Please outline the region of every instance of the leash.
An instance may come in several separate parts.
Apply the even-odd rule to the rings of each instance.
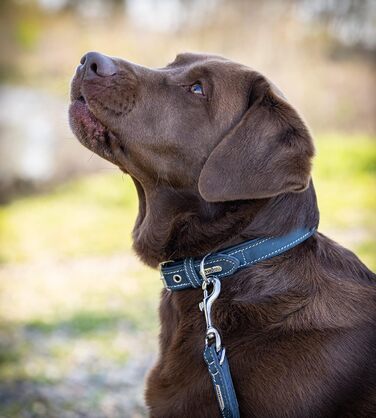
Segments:
[[[203,299],[199,306],[200,310],[204,312],[206,324],[206,330],[204,356],[213,384],[221,413],[224,418],[240,418],[239,408],[225,349],[222,345],[219,331],[212,325],[211,312],[212,306],[221,293],[221,279],[234,274],[237,270],[242,269],[280,254],[296,246],[307,239],[315,233],[316,228],[302,228],[291,232],[283,236],[262,238],[248,241],[222,250],[218,253],[208,254],[201,259],[188,258],[177,262],[170,260],[160,264],[161,279],[166,289],[170,291],[178,291],[190,288],[203,288]],[[210,294],[208,290],[209,285],[212,288]]]

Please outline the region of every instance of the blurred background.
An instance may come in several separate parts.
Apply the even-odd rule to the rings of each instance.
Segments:
[[[157,272],[144,268],[132,252],[130,236],[137,209],[136,195],[130,180],[118,170],[82,147],[69,132],[67,117],[70,79],[82,55],[90,49],[153,67],[161,67],[172,61],[178,52],[189,51],[213,52],[247,64],[264,73],[276,83],[305,118],[316,140],[317,152],[314,167],[314,178],[321,210],[321,231],[356,252],[371,269],[376,268],[376,196],[376,2],[372,0],[267,0],[263,1],[219,0],[0,0],[0,398],[0,417],[121,418],[146,416],[143,400],[144,376],[156,357],[158,328],[157,309],[161,286]]]

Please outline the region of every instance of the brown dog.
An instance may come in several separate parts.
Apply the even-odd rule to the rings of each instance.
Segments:
[[[309,176],[314,150],[311,137],[301,118],[270,81],[257,72],[218,56],[191,54],[181,54],[165,68],[150,69],[96,53],[89,53],[82,59],[72,83],[70,121],[74,133],[85,146],[117,165],[133,178],[139,197],[139,213],[133,234],[135,249],[144,262],[154,267],[164,260],[198,257],[253,238],[284,234],[298,227],[317,226],[319,216],[314,188]],[[222,293],[214,306],[213,319],[225,343],[242,417],[270,418],[275,417],[376,417],[376,276],[352,253],[318,232],[305,242],[279,256],[240,271],[222,281]],[[152,417],[211,418],[220,415],[212,384],[202,356],[205,328],[203,316],[197,307],[203,295],[200,288],[173,293],[163,290],[160,309],[161,327],[159,360],[148,378],[146,400]]]

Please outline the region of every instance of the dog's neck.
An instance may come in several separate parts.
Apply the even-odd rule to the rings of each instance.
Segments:
[[[133,179],[138,193],[139,201],[139,213],[133,233],[134,248],[144,262],[155,268],[160,262],[173,259],[181,259],[189,256],[200,257],[208,253],[254,238],[273,235],[281,235],[300,227],[312,227],[318,225],[319,215],[315,192],[312,182],[307,190],[301,193],[290,193],[267,199],[217,203],[209,203],[205,201],[197,194],[176,190],[171,187],[145,188],[137,180]]]

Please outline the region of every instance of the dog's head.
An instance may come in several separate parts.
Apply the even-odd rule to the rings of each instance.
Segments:
[[[117,165],[146,188],[162,185],[195,193],[208,202],[216,202],[265,198],[288,192],[302,192],[309,185],[311,162],[314,152],[312,141],[305,125],[297,113],[273,84],[261,74],[249,68],[218,56],[186,53],[177,56],[175,61],[163,68],[150,69],[119,59],[91,52],[83,57],[72,82],[71,94],[70,121],[74,133],[85,146]]]

